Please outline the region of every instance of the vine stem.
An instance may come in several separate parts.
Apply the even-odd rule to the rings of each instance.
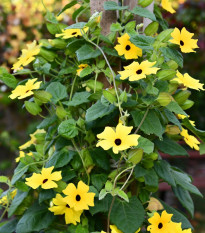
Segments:
[[[76,81],[77,75],[76,75],[72,84],[70,96],[69,101],[71,101],[73,93],[74,87]]]
[[[126,185],[129,180],[132,174],[133,172],[133,168],[134,170],[135,165],[131,167],[125,169],[117,175],[114,181],[113,188],[114,189],[115,189],[118,178],[125,172],[130,169],[132,169],[131,174],[131,175],[129,175],[128,179],[129,177],[129,179],[126,180],[125,185]],[[108,215],[107,228],[107,233],[109,233],[110,221],[110,217],[111,213],[114,203],[114,202],[116,198],[116,196],[114,196],[111,203]],[[121,189],[122,191],[122,188]]]
[[[74,140],[72,138],[71,140],[75,149],[79,155],[81,159],[83,166],[88,178],[88,186],[90,183],[90,176],[87,170],[83,159],[81,153],[78,148],[77,145],[76,145]]]
[[[138,134],[137,133],[144,122],[146,118],[151,106],[148,106],[148,107],[140,123],[138,127],[134,133],[134,134]]]
[[[121,190],[123,190],[125,186],[126,186],[132,175],[134,170],[134,167],[133,167],[127,179],[123,185],[120,189]]]

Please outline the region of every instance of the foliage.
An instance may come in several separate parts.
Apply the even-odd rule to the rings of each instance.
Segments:
[[[6,183],[9,189],[2,194],[1,206],[4,210],[2,217],[8,212],[9,216],[17,216],[0,228],[0,233],[6,228],[8,232],[27,233],[34,231],[55,232],[99,232],[106,228],[103,224],[106,219],[108,227],[112,224],[125,233],[134,233],[141,227],[148,227],[150,219],[163,208],[170,214],[174,214],[175,223],[181,222],[183,229],[192,227],[185,216],[162,202],[162,208],[150,209],[148,205],[151,197],[159,188],[159,182],[167,182],[172,188],[175,195],[192,216],[194,208],[190,193],[201,196],[188,174],[170,164],[161,158],[160,152],[166,153],[172,156],[187,156],[187,150],[177,141],[184,140],[192,148],[198,148],[198,137],[204,142],[205,132],[197,129],[189,119],[185,111],[193,105],[189,99],[190,93],[183,87],[196,89],[192,82],[188,86],[177,81],[177,70],[183,66],[183,57],[177,46],[169,41],[174,36],[173,30],[164,28],[165,23],[161,17],[160,9],[156,6],[156,13],[152,14],[143,8],[137,7],[130,11],[127,6],[120,6],[109,0],[105,5],[105,10],[124,12],[118,21],[111,24],[111,31],[106,37],[101,33],[102,29],[100,25],[102,14],[97,12],[86,22],[77,22],[80,15],[89,11],[89,1],[83,0],[80,8],[73,13],[76,23],[68,27],[59,23],[54,15],[48,11],[46,15],[47,27],[52,36],[52,40],[43,39],[38,44],[40,51],[34,56],[35,47],[25,49],[15,65],[14,73],[10,74],[2,67],[0,79],[12,89],[12,99],[17,92],[19,101],[24,101],[23,107],[32,115],[38,115],[42,118],[30,140],[20,147],[23,153],[11,179],[0,177],[0,182]],[[133,21],[134,15],[150,18],[160,25],[149,28],[146,35],[143,34],[142,26]],[[73,219],[65,219],[59,216],[67,213],[67,208],[72,211]],[[130,53],[126,60],[126,53],[136,46],[139,53],[137,59],[135,54]],[[34,78],[39,81],[40,88],[29,81]],[[185,127],[192,132],[183,137],[182,132]],[[73,0],[59,14],[77,3]],[[115,46],[117,36],[120,47]],[[119,71],[119,63],[125,68]],[[73,205],[81,201],[83,206]],[[77,216],[81,215],[80,223],[76,224],[79,220]],[[127,33],[129,39],[123,39]],[[186,44],[186,38],[182,42]],[[21,66],[17,66],[19,61]]]

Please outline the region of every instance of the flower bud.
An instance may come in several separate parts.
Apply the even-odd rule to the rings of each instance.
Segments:
[[[145,7],[149,6],[153,1],[154,0],[139,0],[138,3],[140,6]]]
[[[169,93],[163,92],[161,92],[158,97],[157,100],[161,106],[166,106],[172,101],[172,97]]]
[[[144,32],[146,34],[144,35],[150,36],[155,35],[153,34],[157,33],[159,27],[159,23],[157,22],[153,22],[147,26]]]
[[[181,104],[182,109],[185,110],[189,109],[190,108],[194,105],[194,101],[190,100],[186,100],[183,104],[182,106]]]
[[[65,41],[66,40],[58,39],[52,39],[54,40],[49,39],[49,43],[54,47],[59,49],[63,49],[66,48],[67,44]]]
[[[149,203],[147,209],[150,211],[156,211],[164,209],[163,205],[155,198],[154,197],[150,197],[150,200],[147,202]]]
[[[184,102],[188,99],[191,94],[191,92],[187,90],[181,90],[172,96],[174,97],[174,98],[176,102],[180,105],[184,104]]]
[[[143,149],[132,149],[134,150],[130,150],[128,154],[128,161],[132,163],[134,164],[132,165],[134,165],[138,164],[141,160],[143,156]]]
[[[167,133],[171,135],[176,135],[180,133],[181,131],[178,126],[174,125],[167,125],[165,131]]]

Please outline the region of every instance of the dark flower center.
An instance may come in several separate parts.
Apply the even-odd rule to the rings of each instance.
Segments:
[[[124,48],[128,51],[131,49],[130,45],[128,45]]]
[[[181,39],[180,41],[180,45],[183,46],[184,44],[184,43]]]
[[[117,146],[121,145],[122,142],[121,139],[115,139],[115,143]]]
[[[77,33],[77,32],[73,32],[72,35],[78,34]]]
[[[80,195],[76,195],[76,201],[80,201],[81,199]]]
[[[142,69],[140,69],[136,71],[137,74],[141,74],[142,73]]]
[[[162,229],[163,225],[162,223],[159,223],[158,226],[159,229]]]
[[[70,207],[67,203],[66,206],[67,208],[71,208]]]
[[[43,182],[43,184],[47,182],[48,180],[49,179],[44,179]]]

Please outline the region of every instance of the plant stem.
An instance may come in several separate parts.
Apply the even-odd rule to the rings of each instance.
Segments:
[[[72,84],[70,96],[69,101],[71,101],[73,93],[74,87],[76,80],[77,76],[75,76],[75,77]]]
[[[137,133],[144,122],[146,118],[151,106],[148,106],[148,107],[140,123],[138,127],[134,133],[134,134],[138,134]]]
[[[133,167],[127,179],[123,185],[120,189],[123,190],[126,185],[131,177],[133,173],[134,169],[134,167]]]
[[[75,149],[78,153],[81,159],[83,166],[88,178],[88,186],[90,182],[90,176],[87,170],[83,159],[81,153],[78,148],[77,145],[76,145],[74,140],[72,138],[71,140]]]

